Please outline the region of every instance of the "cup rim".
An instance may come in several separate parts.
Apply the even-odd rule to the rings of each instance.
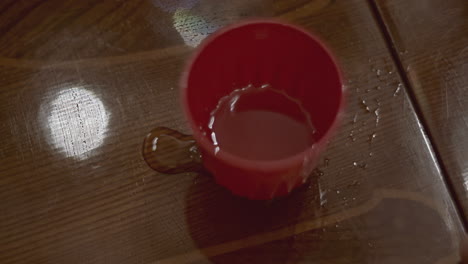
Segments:
[[[192,130],[193,136],[198,145],[209,154],[220,160],[239,168],[250,170],[252,169],[264,171],[272,171],[291,167],[298,163],[302,163],[309,156],[311,152],[321,152],[336,129],[342,118],[345,106],[345,97],[348,88],[343,85],[343,75],[335,57],[323,41],[311,33],[302,28],[278,19],[250,19],[232,24],[222,28],[213,33],[203,40],[188,59],[179,82],[180,94],[182,106],[185,118],[188,122]],[[272,24],[284,26],[300,32],[317,43],[326,53],[331,60],[338,75],[339,82],[341,87],[341,94],[337,112],[334,120],[322,137],[311,146],[300,152],[282,159],[274,160],[258,160],[246,159],[219,148],[215,155],[215,150],[216,146],[203,134],[196,125],[195,120],[189,108],[188,95],[187,97],[188,81],[191,71],[196,60],[209,44],[225,33],[238,28],[253,24]]]

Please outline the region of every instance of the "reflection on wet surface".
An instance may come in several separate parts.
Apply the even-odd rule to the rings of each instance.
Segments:
[[[46,105],[42,106],[40,115],[46,115],[46,118],[42,119],[48,133],[49,143],[62,152],[68,157],[73,157],[79,159],[85,159],[91,156],[91,151],[102,145],[106,134],[110,115],[106,110],[101,100],[92,92],[81,86],[69,88],[59,91],[54,100]]]
[[[228,2],[208,0],[200,1],[195,0],[175,1],[172,5],[165,3],[169,1],[158,0],[155,4],[168,12],[173,12],[172,19],[173,25],[182,38],[185,44],[192,47],[198,46],[202,40],[215,31],[223,27],[245,18],[257,18],[266,16],[271,17],[271,2],[260,0],[240,0]]]
[[[203,39],[207,37],[210,33],[214,32],[219,26],[213,23],[208,22],[204,17],[194,14],[188,9],[178,9],[173,15],[173,23],[175,28],[179,33],[183,39],[186,45],[193,47],[198,46]]]
[[[159,172],[170,174],[175,174],[184,172],[197,171],[201,169],[201,156],[195,143],[193,137],[165,127],[157,127],[150,132],[145,138],[143,145],[142,154],[145,161],[151,168]]]

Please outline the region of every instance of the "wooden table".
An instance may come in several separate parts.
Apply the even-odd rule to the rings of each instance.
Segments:
[[[425,1],[381,0],[289,0],[285,1],[147,0],[136,1],[110,0],[46,0],[6,0],[0,2],[0,207],[0,263],[383,263],[457,263],[459,242],[468,216],[468,141],[466,137],[468,109],[468,3],[463,0],[429,0]],[[276,17],[302,26],[324,40],[336,56],[343,70],[348,91],[348,105],[342,126],[331,142],[311,180],[286,198],[268,202],[255,202],[232,196],[205,173],[162,174],[149,169],[141,155],[141,145],[146,134],[154,127],[164,126],[190,133],[178,105],[178,80],[185,62],[202,39],[220,27],[250,17]]]
[[[407,82],[411,85],[414,99],[417,103],[420,110],[420,116],[424,122],[445,175],[455,191],[465,218],[468,216],[468,140],[466,136],[468,129],[468,5],[467,1],[448,0],[436,0],[420,5],[414,1],[377,1],[388,29],[389,35],[395,44],[395,50],[401,67],[406,73]],[[416,18],[409,23],[410,15]],[[407,21],[411,27],[405,27]]]

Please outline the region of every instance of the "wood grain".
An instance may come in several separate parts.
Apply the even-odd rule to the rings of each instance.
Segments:
[[[247,248],[213,257],[216,263],[317,263],[444,263],[456,263],[457,255],[452,252],[449,246],[436,246],[438,239],[450,240],[446,235],[443,218],[431,205],[432,201],[425,201],[425,198],[413,193],[390,190],[380,189],[375,191],[375,196],[367,202],[348,211],[317,219],[320,223],[312,221],[297,224],[294,230],[295,235]],[[434,250],[428,252],[424,251],[429,244]],[[409,238],[401,241],[402,236]],[[428,228],[432,232],[427,232]],[[392,214],[391,218],[387,217]]]
[[[236,1],[232,4],[211,0],[189,1],[148,0],[136,1],[15,1],[0,2],[0,133],[0,261],[4,263],[235,263],[243,262],[290,263],[315,261],[322,263],[453,263],[457,258],[458,242],[462,227],[453,202],[445,185],[429,141],[423,130],[367,2],[359,0],[333,1]],[[172,175],[157,174],[147,166],[141,156],[141,145],[147,133],[159,125],[189,133],[179,106],[177,84],[185,61],[199,42],[217,28],[246,17],[272,16],[301,25],[324,40],[336,56],[346,78],[348,107],[341,129],[332,141],[311,181],[286,198],[268,202],[255,202],[236,197],[215,183],[209,175],[192,173]],[[431,252],[422,257],[419,252]]]
[[[427,1],[423,4],[410,1],[390,0],[392,1],[376,1],[396,49],[403,68],[406,72],[421,111],[430,131],[437,150],[463,208],[466,220],[468,216],[468,140],[466,136],[468,128],[468,2],[461,0],[439,0]]]

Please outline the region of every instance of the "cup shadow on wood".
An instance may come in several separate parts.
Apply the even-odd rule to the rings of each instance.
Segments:
[[[207,172],[203,172],[198,175],[196,182],[190,187],[186,197],[186,206],[185,210],[186,220],[189,232],[194,242],[204,256],[214,263],[230,263],[235,260],[230,258],[224,258],[218,259],[217,257],[244,249],[257,246],[270,241],[269,235],[277,230],[289,227],[283,240],[288,240],[292,243],[283,243],[273,254],[265,252],[264,257],[255,260],[270,264],[272,255],[277,263],[291,263],[292,258],[297,259],[300,252],[293,251],[294,243],[294,225],[300,218],[306,206],[309,216],[315,209],[319,212],[320,206],[319,197],[310,197],[310,193],[319,193],[318,189],[317,180],[311,177],[310,182],[292,191],[289,196],[269,201],[254,201],[235,196],[226,189],[216,184],[215,180]],[[240,253],[246,258],[236,260],[249,263],[249,255]]]
[[[186,197],[185,215],[189,233],[195,244],[206,259],[213,263],[296,263],[300,262],[327,263],[440,263],[453,262],[457,257],[454,248],[456,243],[440,212],[431,206],[411,198],[412,194],[402,191],[389,191],[389,196],[374,193],[375,197],[352,208],[328,211],[320,206],[320,198],[313,194],[319,194],[318,181],[313,176],[310,182],[292,192],[289,196],[273,201],[253,201],[234,196],[222,187],[217,185],[207,173],[201,173],[196,183],[190,187]],[[303,228],[310,222],[331,215],[337,219],[337,223],[331,222],[319,227]],[[352,211],[360,208],[369,208],[355,216]],[[371,200],[378,201],[373,206],[366,206],[372,204]],[[207,263],[201,260],[192,263]]]

